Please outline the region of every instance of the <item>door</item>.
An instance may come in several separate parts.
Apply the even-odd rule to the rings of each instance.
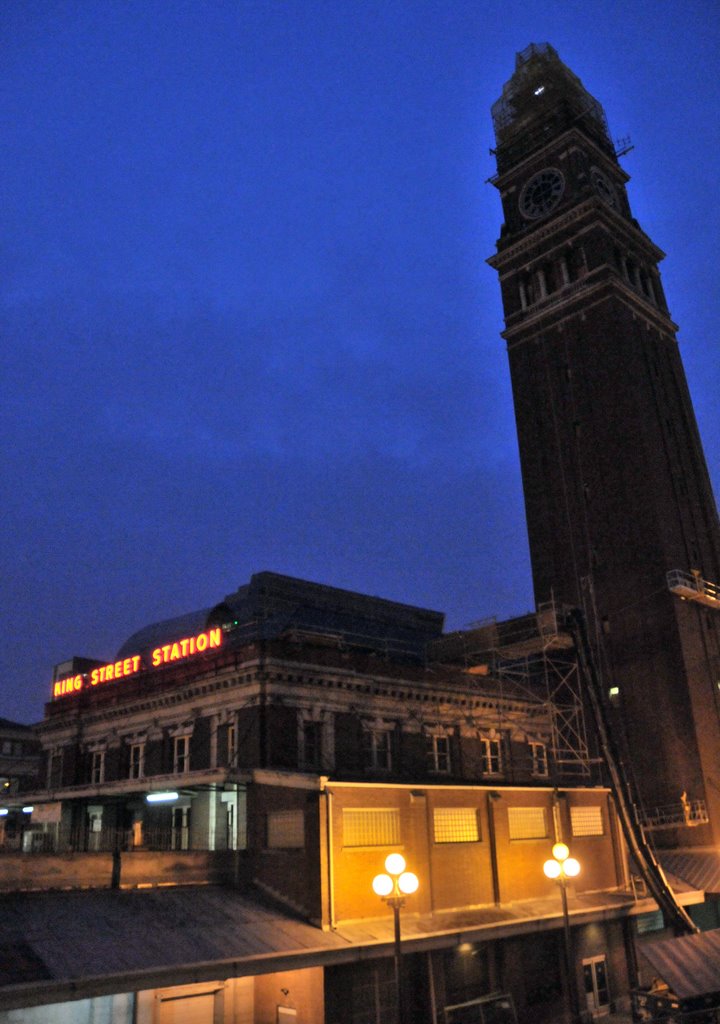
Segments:
[[[610,1001],[607,970],[607,963],[605,955],[582,960],[583,975],[587,1009],[595,1016],[600,1016],[610,1012]]]
[[[189,847],[189,823],[190,807],[177,807],[172,809],[172,850],[187,850]]]

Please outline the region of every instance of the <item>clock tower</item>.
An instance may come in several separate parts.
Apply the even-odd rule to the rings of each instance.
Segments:
[[[552,600],[584,610],[609,709],[650,826],[660,846],[720,842],[720,526],[658,266],[664,255],[633,218],[626,189],[628,176],[619,164],[603,109],[548,44],[533,44],[517,56],[515,71],[492,110],[496,137],[497,174],[492,180],[501,195],[504,219],[496,254],[488,262],[499,272],[517,425],[536,603]]]

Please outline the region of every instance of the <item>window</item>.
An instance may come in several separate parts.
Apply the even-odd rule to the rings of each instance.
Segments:
[[[291,810],[287,811],[271,812],[267,814],[267,848],[280,849],[303,848],[305,844],[304,831],[304,815],[302,810]]]
[[[663,930],[665,926],[662,910],[658,910],[639,915],[636,919],[637,934],[640,935]]]
[[[508,813],[509,839],[514,840],[547,838],[546,808],[540,807],[509,807]]]
[[[230,723],[227,728],[227,758],[228,766],[232,767],[236,765],[237,756],[236,755],[236,727],[235,723]]]
[[[435,843],[476,842],[480,839],[476,807],[447,807],[435,809],[433,815],[434,839]]]
[[[377,729],[366,728],[363,734],[363,738],[365,765],[366,769],[388,771],[392,768],[392,753],[391,742],[392,734],[389,728]]]
[[[570,814],[572,834],[574,837],[591,836],[602,836],[604,832],[602,814],[602,808],[599,806],[580,806],[582,807],[570,806]]]
[[[322,722],[318,721],[304,720],[301,724],[301,748],[300,753],[301,765],[306,768],[319,769],[322,763]]]
[[[177,774],[181,774],[189,771],[190,763],[190,735],[174,736],[173,767],[173,772]]]
[[[134,743],[130,746],[129,769],[129,779],[140,779],[144,777],[144,767],[145,743]]]
[[[545,744],[541,742],[530,742],[531,755],[532,759],[532,775],[538,777],[548,777],[548,766],[547,749]]]
[[[105,751],[95,751],[92,753],[91,766],[91,783],[98,784],[104,782],[105,766]]]
[[[486,774],[496,775],[501,773],[502,769],[502,750],[500,738],[496,738],[482,737],[481,743],[482,771]]]
[[[56,748],[51,752],[48,763],[48,785],[51,789],[59,787],[62,783],[63,765],[63,753],[61,748]]]
[[[400,820],[399,809],[343,809],[343,846],[348,847],[364,847],[396,845],[400,843]]]
[[[451,770],[450,741],[449,736],[440,734],[427,735],[427,748],[428,766],[430,771],[448,774]]]

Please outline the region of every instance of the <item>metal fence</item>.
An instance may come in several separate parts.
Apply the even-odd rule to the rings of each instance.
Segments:
[[[191,826],[181,827],[90,830],[86,828],[63,828],[51,825],[41,829],[28,829],[11,839],[7,837],[0,849],[0,853],[55,854],[78,852],[149,851],[215,851],[245,849],[246,835],[229,834],[223,829],[212,830],[195,828]]]

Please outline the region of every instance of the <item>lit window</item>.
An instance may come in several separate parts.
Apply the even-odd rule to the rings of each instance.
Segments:
[[[602,811],[601,806],[570,806],[570,814],[572,834],[574,837],[589,836],[600,836],[604,834]]]
[[[532,760],[532,775],[538,777],[548,777],[548,766],[547,749],[545,744],[540,742],[531,742],[530,745]]]
[[[435,843],[477,842],[480,838],[478,825],[477,810],[472,807],[447,807],[445,808],[435,808],[433,815],[434,837]]]
[[[343,846],[350,847],[392,846],[400,843],[400,817],[398,809],[343,809]]]
[[[502,773],[502,753],[501,740],[497,738],[482,737],[481,742],[482,770],[485,774],[492,775],[496,775]]]
[[[363,739],[365,766],[369,770],[388,771],[392,768],[392,732],[388,729],[376,729],[366,728],[363,733]]]
[[[129,779],[141,779],[144,775],[144,767],[145,743],[134,743],[130,745],[129,768]]]
[[[447,735],[436,734],[427,736],[427,753],[429,770],[433,772],[449,774],[451,772],[450,739]]]
[[[290,811],[269,812],[267,818],[267,847],[275,849],[284,849],[303,848],[305,844],[304,829],[304,815],[302,810],[288,810]]]
[[[92,753],[91,766],[91,784],[98,784],[104,782],[105,766],[105,751],[95,751]]]
[[[173,766],[173,773],[180,774],[188,772],[190,767],[190,735],[174,737]]]
[[[540,807],[509,807],[508,813],[509,839],[514,840],[547,838],[546,808]]]

